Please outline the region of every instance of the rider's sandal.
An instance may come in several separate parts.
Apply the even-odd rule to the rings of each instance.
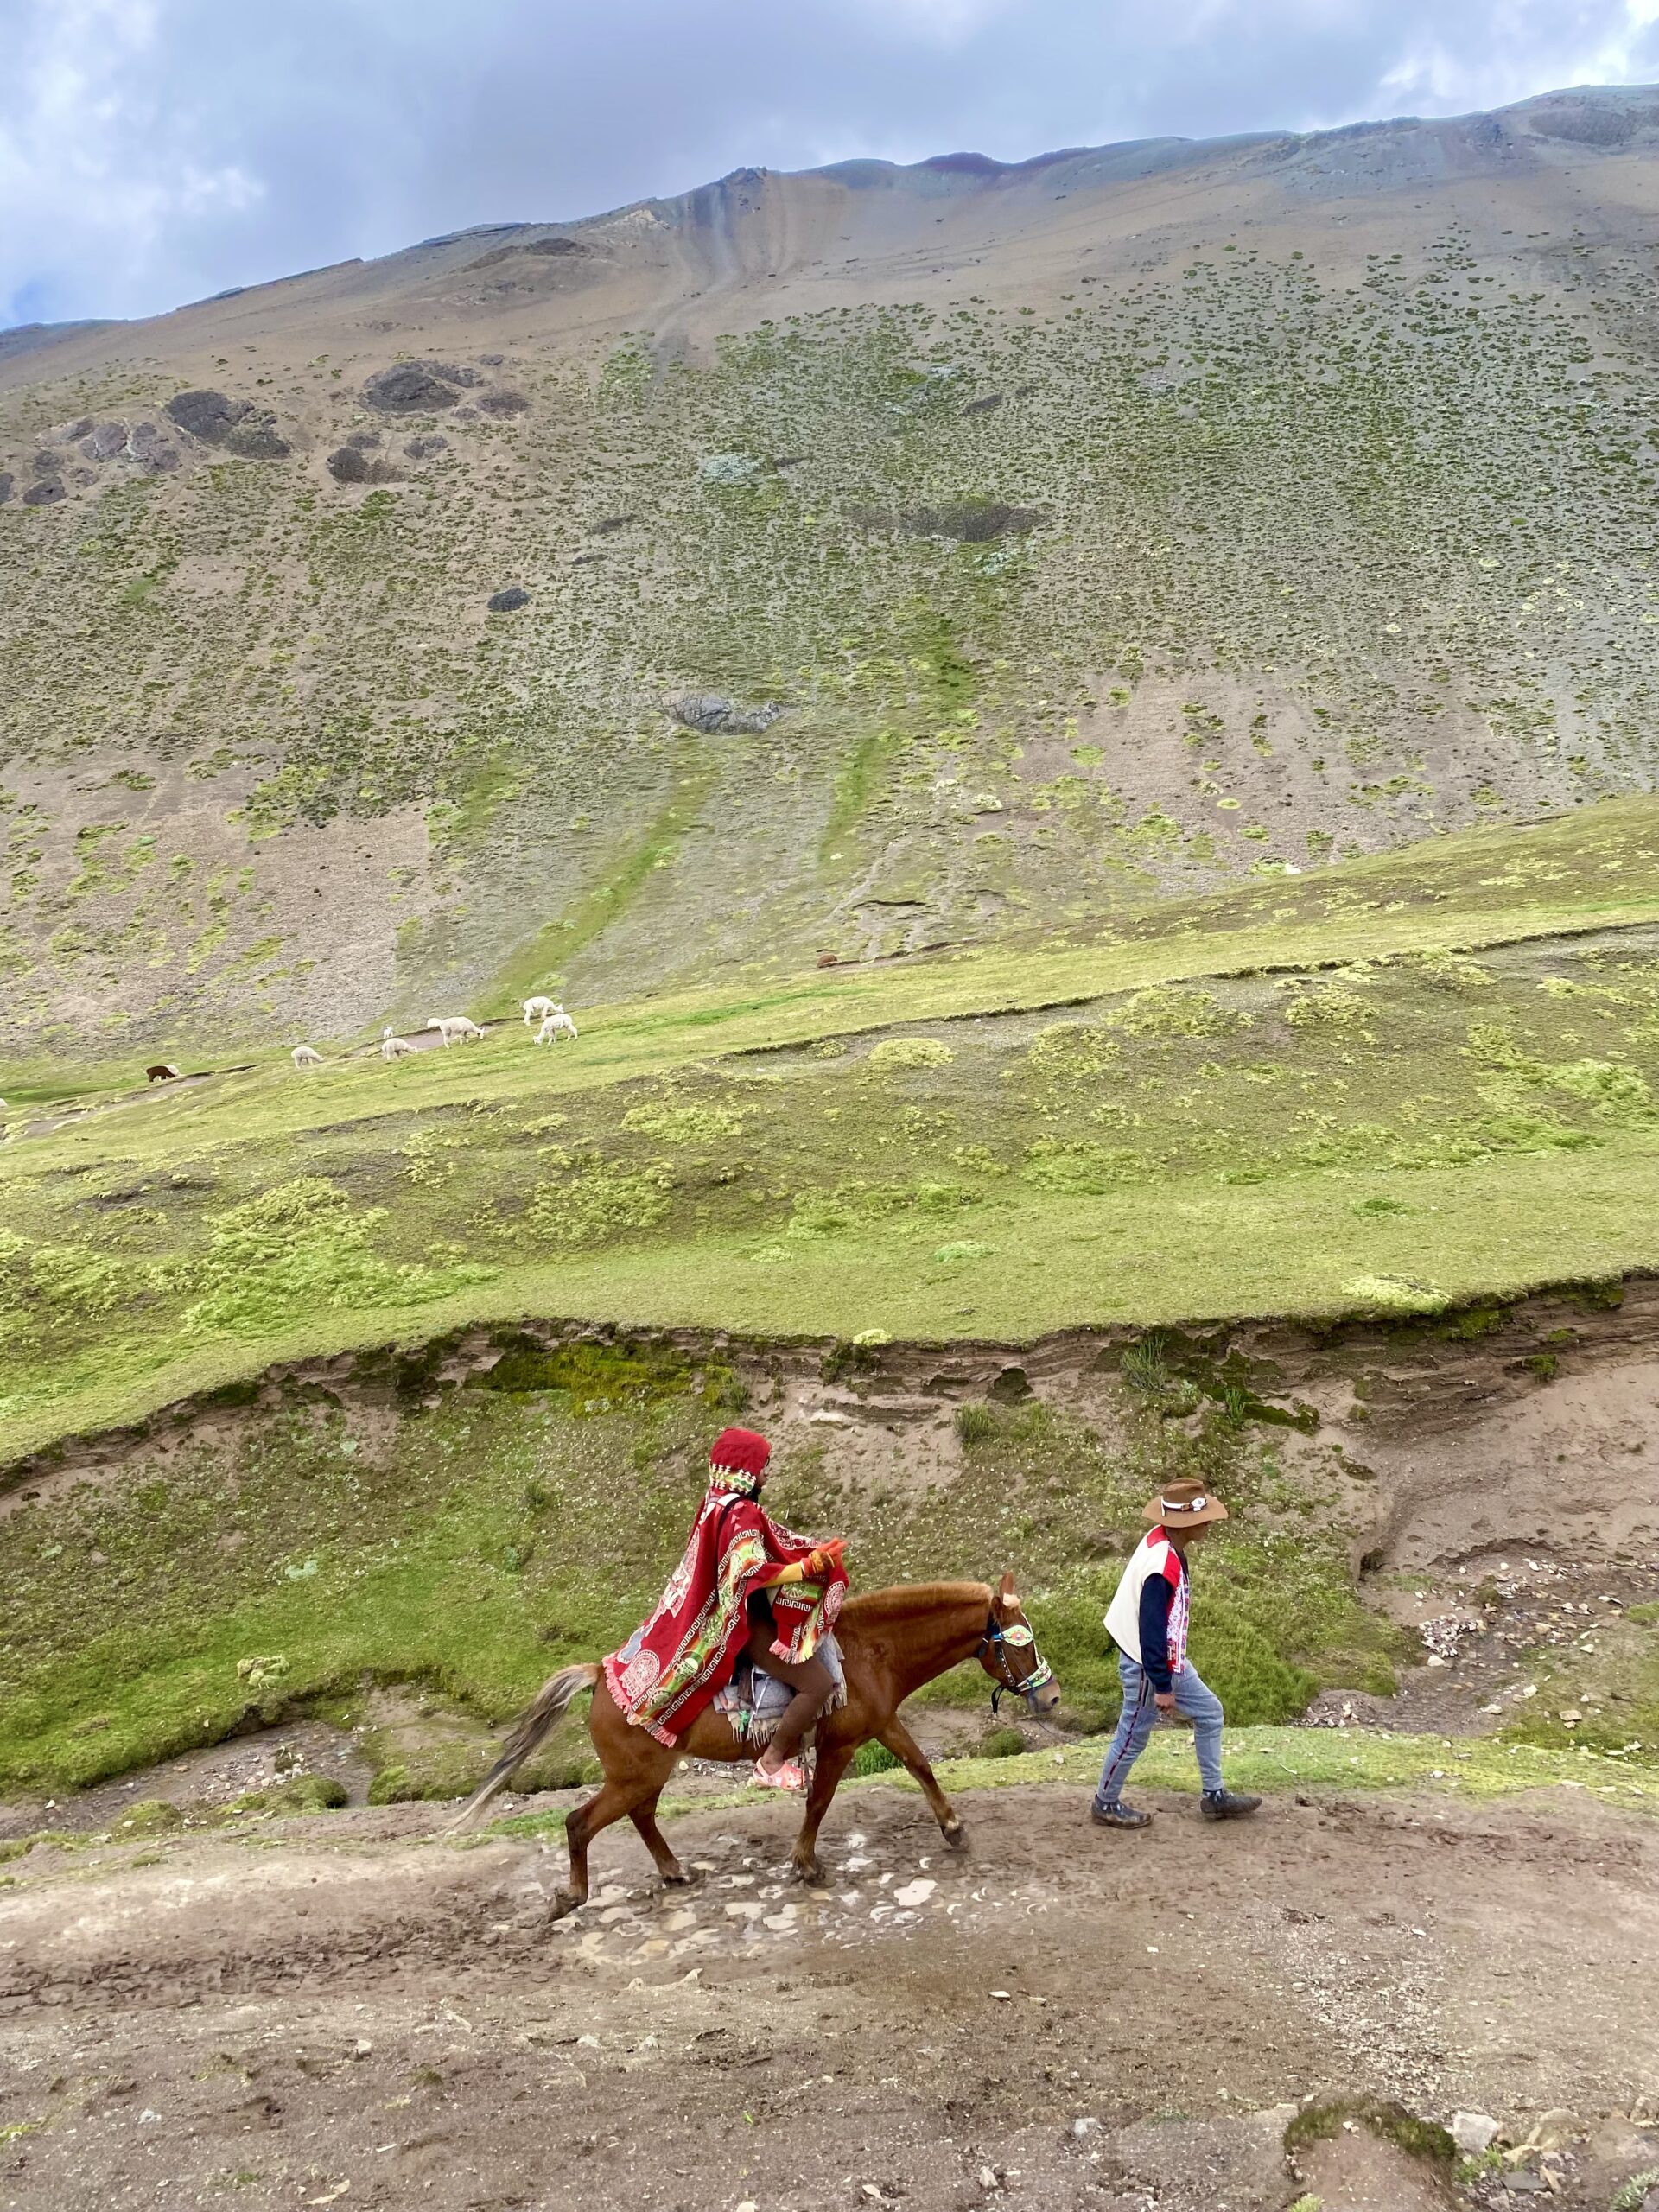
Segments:
[[[804,1794],[807,1787],[805,1771],[798,1760],[788,1759],[775,1769],[769,1769],[757,1760],[752,1771],[751,1780],[753,1786],[792,1794]]]

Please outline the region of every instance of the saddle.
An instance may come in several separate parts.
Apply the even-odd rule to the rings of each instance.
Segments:
[[[754,1664],[745,1651],[730,1681],[715,1695],[712,1709],[727,1719],[737,1741],[759,1751],[770,1742],[781,1717],[794,1694],[789,1685]],[[834,1686],[822,1713],[827,1714],[839,1709],[848,1702],[844,1663],[835,1635],[825,1634],[818,1643],[814,1655],[829,1669]],[[809,1746],[815,1741],[816,1724],[804,1740]]]

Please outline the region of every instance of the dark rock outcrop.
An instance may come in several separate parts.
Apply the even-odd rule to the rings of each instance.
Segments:
[[[512,389],[499,389],[485,393],[477,403],[480,411],[498,417],[517,416],[529,411],[530,402],[522,393]]]
[[[499,613],[513,612],[528,603],[530,597],[528,591],[520,587],[514,586],[498,591],[490,597],[487,602],[487,611]]]
[[[407,362],[396,364],[368,378],[362,390],[365,404],[386,414],[431,413],[453,407],[458,397],[461,378],[433,363]]]
[[[6,504],[11,497],[14,483],[13,475],[9,472],[0,471],[0,505]]]
[[[371,459],[355,444],[346,443],[328,456],[327,466],[336,481],[346,485],[381,484],[403,480],[403,472],[389,461],[380,458]]]
[[[403,449],[407,457],[417,461],[422,461],[448,449],[449,441],[440,434],[428,434],[415,437],[405,444]]]
[[[126,448],[129,456],[150,473],[164,473],[177,469],[181,462],[178,448],[167,442],[155,423],[145,422],[135,425],[129,434]]]
[[[175,394],[164,410],[175,426],[200,442],[222,448],[243,459],[272,459],[287,457],[292,448],[277,429],[273,417],[251,404],[209,389],[194,389]]]
[[[124,422],[111,421],[95,424],[90,435],[82,442],[80,450],[89,460],[102,462],[124,455],[129,436],[129,427]]]
[[[756,734],[766,731],[786,709],[774,701],[746,707],[722,695],[685,694],[668,702],[668,711],[682,726],[707,734]]]
[[[22,505],[29,507],[40,507],[61,501],[66,496],[64,483],[60,478],[48,477],[36,481],[23,493]]]

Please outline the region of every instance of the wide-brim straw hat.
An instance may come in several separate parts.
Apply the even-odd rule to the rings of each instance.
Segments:
[[[1184,1479],[1166,1484],[1148,1501],[1143,1513],[1147,1522],[1176,1532],[1228,1519],[1227,1507],[1198,1481]]]

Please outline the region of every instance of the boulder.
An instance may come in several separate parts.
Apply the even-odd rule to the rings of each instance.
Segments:
[[[530,595],[527,590],[516,586],[499,590],[490,597],[487,602],[487,611],[499,613],[513,612],[529,603]]]
[[[175,426],[202,442],[221,446],[249,411],[247,403],[232,399],[221,392],[206,389],[192,389],[177,393],[166,404],[165,412]]]
[[[1478,2158],[1490,2147],[1499,2132],[1499,2122],[1487,2115],[1459,2110],[1452,2114],[1449,2126],[1449,2132],[1459,2152],[1466,2157]]]
[[[45,434],[48,444],[58,446],[73,442],[87,435],[94,428],[92,416],[82,416],[54,427]]]
[[[369,377],[362,390],[365,402],[380,412],[395,415],[431,412],[447,409],[455,404],[461,378],[431,363],[407,362],[396,364]]]
[[[746,708],[723,695],[685,694],[668,702],[668,711],[682,726],[709,734],[762,734],[786,710],[773,701]]]
[[[118,420],[95,424],[91,435],[82,442],[81,450],[88,459],[97,461],[105,461],[123,455],[126,449],[129,435],[128,424]]]
[[[328,456],[327,466],[335,480],[343,483],[363,483],[369,480],[370,465],[361,451],[353,445],[348,444],[337,449]]]
[[[61,501],[66,497],[64,483],[59,478],[44,478],[32,484],[23,494],[22,504],[29,507],[40,507]]]
[[[126,448],[127,455],[150,473],[163,473],[177,469],[180,464],[179,448],[167,442],[154,423],[144,422],[134,426],[129,435]]]
[[[521,392],[509,389],[498,389],[485,393],[477,403],[481,412],[498,417],[509,417],[529,412],[530,402]]]

